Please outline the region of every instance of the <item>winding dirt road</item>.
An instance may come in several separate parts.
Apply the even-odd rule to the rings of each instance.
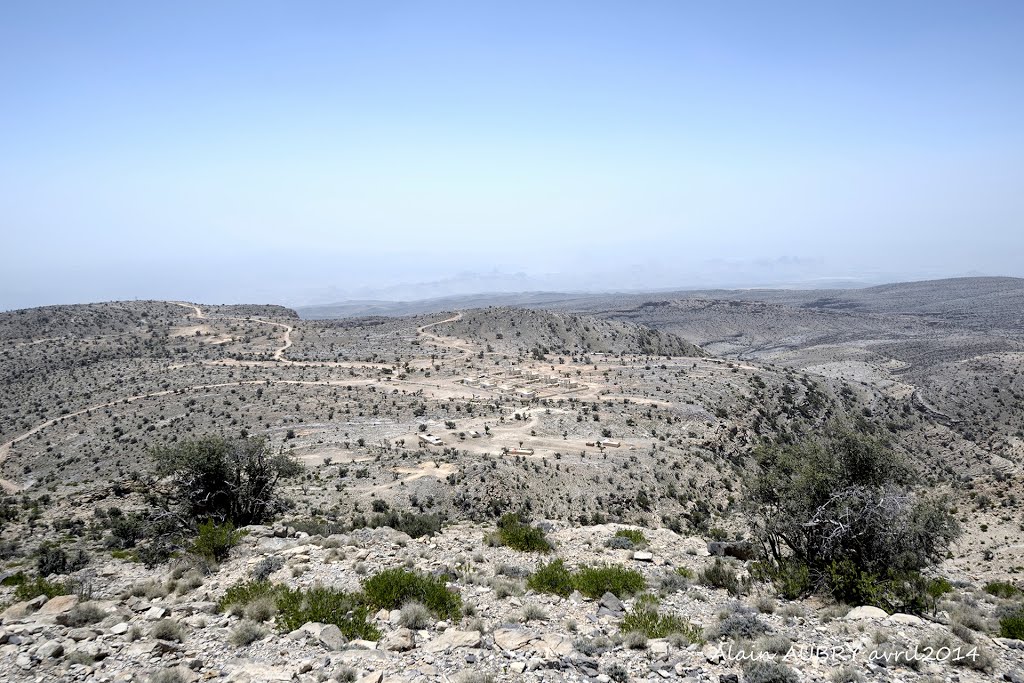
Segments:
[[[282,363],[291,364],[292,362],[282,357],[286,350],[292,346],[291,334],[295,327],[286,324],[252,317],[228,316],[219,316],[211,319],[198,305],[189,302],[169,301],[165,303],[168,303],[192,309],[195,318],[205,320],[236,320],[254,322],[278,327],[284,330],[282,339],[283,345],[274,350],[273,359]]]

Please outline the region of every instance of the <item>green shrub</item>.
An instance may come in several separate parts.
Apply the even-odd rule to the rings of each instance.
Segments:
[[[234,525],[229,521],[220,526],[211,520],[205,522],[199,525],[198,535],[193,544],[193,551],[198,555],[212,561],[219,562],[226,560],[232,547],[238,544],[242,536],[242,532],[236,531]]]
[[[610,592],[621,598],[630,596],[645,589],[647,584],[639,572],[614,565],[606,565],[591,567],[584,567],[573,573],[565,568],[563,560],[557,559],[549,563],[540,565],[539,570],[529,577],[527,584],[530,589],[565,597],[575,590],[590,598],[600,598],[605,592]]]
[[[285,502],[278,494],[277,489],[280,479],[300,474],[302,466],[286,454],[273,454],[266,439],[254,437],[234,440],[214,436],[153,448],[151,454],[161,475],[171,475],[174,479],[175,489],[188,517],[195,519],[211,518],[220,521],[229,521],[238,526],[264,523],[285,509]]]
[[[680,576],[687,579],[694,579],[695,575],[693,571],[686,567],[681,566],[675,568],[675,573]]]
[[[701,571],[698,575],[698,581],[702,584],[711,587],[725,589],[732,595],[741,595],[746,586],[739,578],[736,572],[719,558],[716,558],[712,566]]]
[[[145,537],[147,533],[145,516],[138,514],[124,515],[118,509],[118,514],[110,516],[108,521],[110,533],[105,540],[106,548],[117,550],[127,550],[135,547],[138,542]]]
[[[791,558],[785,558],[781,563],[763,562],[756,562],[751,565],[751,576],[757,580],[771,583],[781,597],[788,600],[794,600],[804,597],[814,591],[814,585],[810,575],[810,568],[805,564]]]
[[[998,598],[1010,599],[1022,593],[1022,591],[1014,585],[1008,582],[996,581],[987,583],[984,587],[984,591]]]
[[[250,581],[232,585],[218,602],[218,611],[227,611],[233,606],[238,606],[243,608],[250,603],[258,599],[269,597],[276,601],[283,588],[266,581]]]
[[[278,615],[275,623],[282,632],[289,632],[297,629],[307,622],[317,622],[336,625],[347,639],[377,640],[380,636],[378,629],[367,621],[369,610],[359,594],[352,594],[323,587],[315,587],[305,591],[299,588],[291,589],[281,587],[277,599]]]
[[[613,538],[625,538],[636,548],[643,548],[648,546],[648,540],[642,531],[634,529],[621,529],[616,531]]]
[[[1000,636],[1004,638],[1010,638],[1020,640],[1024,640],[1024,609],[1014,614],[1002,617],[999,622],[1000,626]]]
[[[363,593],[368,604],[377,609],[399,609],[407,602],[416,601],[422,604],[442,619],[458,619],[461,612],[462,602],[459,593],[448,590],[444,578],[437,578],[399,568],[395,568],[383,571],[363,581]]]
[[[83,550],[79,549],[70,555],[64,550],[58,546],[50,543],[43,543],[37,552],[37,571],[40,576],[47,576],[53,574],[66,574],[74,572],[82,568],[88,564],[90,558]]]
[[[501,544],[512,549],[525,552],[537,552],[546,553],[552,551],[552,546],[541,529],[523,523],[517,514],[511,513],[500,518],[498,525],[498,539]]]
[[[659,614],[653,601],[638,600],[632,609],[624,618],[619,629],[624,633],[639,632],[652,639],[665,638],[673,634],[682,635],[689,643],[703,643],[703,630],[678,615],[670,614]]]
[[[141,561],[138,551],[134,550],[119,549],[115,549],[110,552],[112,558],[137,563]]]
[[[944,559],[961,530],[945,498],[917,494],[912,487],[919,482],[909,462],[872,433],[873,427],[863,420],[852,426],[833,424],[800,441],[762,447],[756,454],[757,471],[747,484],[749,504],[757,536],[769,553],[768,560],[783,569],[788,557],[809,569],[810,575],[831,574],[839,581],[825,581],[821,587],[850,594],[870,594],[878,589],[891,594],[909,590],[901,599],[917,602],[917,572]],[[890,586],[875,586],[879,581],[888,582]],[[920,588],[926,598],[928,589]]]
[[[527,586],[532,590],[566,597],[573,591],[573,578],[571,572],[565,568],[563,559],[556,559],[547,564],[541,564],[536,572],[527,579]]]
[[[631,596],[645,589],[646,583],[641,574],[636,571],[613,565],[606,565],[594,567],[583,567],[573,575],[573,587],[584,595],[591,598],[600,598],[604,593],[609,592],[620,598]]]
[[[28,580],[28,576],[22,571],[18,571],[5,577],[0,581],[0,585],[5,586],[20,586]]]
[[[915,572],[899,572],[893,571],[880,575],[861,570],[851,560],[841,560],[829,565],[824,575],[825,585],[837,601],[849,604],[876,606],[891,613],[898,612],[921,615],[929,609],[934,611],[937,600],[946,588],[940,583],[936,583]]]
[[[70,594],[71,590],[71,586],[66,582],[50,582],[42,577],[36,577],[30,580],[28,578],[18,585],[15,591],[15,599],[21,601],[29,600],[40,595],[44,595],[49,599],[57,596]]]
[[[953,592],[953,586],[948,580],[942,577],[929,580],[927,590],[929,596],[936,600],[942,596]]]
[[[392,510],[384,513],[375,515],[369,520],[368,525],[373,528],[382,527],[389,527],[407,534],[414,539],[424,536],[432,536],[440,531],[442,524],[441,518],[437,515],[413,513],[408,511],[398,512]]]
[[[833,561],[827,568],[824,575],[826,584],[831,593],[833,598],[839,602],[854,605],[877,605],[881,600],[881,588],[879,584],[879,578],[875,575],[861,570],[850,560]]]

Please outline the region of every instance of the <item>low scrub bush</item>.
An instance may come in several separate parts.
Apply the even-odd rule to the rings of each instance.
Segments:
[[[281,588],[277,598],[278,613],[276,624],[283,633],[298,629],[307,622],[317,622],[336,625],[347,639],[377,640],[380,636],[378,629],[367,621],[369,610],[359,594],[352,594],[324,587],[314,587],[308,590]]]
[[[66,613],[59,615],[56,619],[58,624],[71,628],[76,628],[85,626],[100,622],[105,618],[106,614],[103,610],[93,603],[86,602],[76,606]]]
[[[527,586],[532,590],[557,595],[564,597],[568,596],[573,590],[573,580],[572,573],[566,568],[562,559],[557,559],[545,564],[541,564],[536,572],[527,579]]]
[[[645,589],[646,583],[641,574],[636,571],[613,565],[603,565],[605,566],[587,567],[582,568],[573,575],[573,586],[584,595],[591,598],[598,598],[608,591],[620,598],[631,596]]]
[[[931,652],[933,656],[937,656],[941,652],[949,653],[947,661],[955,666],[963,667],[982,672],[991,672],[994,662],[994,658],[988,650],[982,647],[964,642],[948,634],[933,631],[923,640],[918,643],[916,650],[920,652]],[[915,662],[911,662],[912,668]]]
[[[71,593],[71,586],[66,582],[51,582],[42,577],[36,577],[31,579],[26,579],[18,585],[15,590],[15,599],[21,601],[29,600],[40,595],[45,595],[48,599],[62,595],[67,595]]]
[[[363,593],[368,604],[377,609],[399,609],[407,602],[416,601],[422,604],[442,619],[457,619],[461,613],[462,603],[460,595],[448,589],[443,578],[437,578],[399,568],[383,571],[363,581]]]
[[[783,656],[790,652],[793,642],[790,638],[784,635],[767,635],[759,638],[753,643],[752,648],[755,653],[764,653],[779,656]]]
[[[657,580],[658,591],[663,595],[674,593],[687,589],[690,585],[690,580],[676,571],[666,571],[659,576]]]
[[[1008,582],[997,581],[987,583],[984,587],[985,592],[996,597],[1010,599],[1020,595],[1022,591],[1014,585]]]
[[[216,524],[211,519],[199,525],[198,534],[194,542],[192,550],[199,556],[211,561],[220,562],[227,559],[231,549],[242,539],[242,532],[236,531],[234,525],[229,521],[221,525]]]
[[[552,545],[546,538],[544,532],[540,528],[523,523],[518,515],[511,513],[504,516],[498,521],[497,540],[499,544],[522,552],[537,552],[546,553],[552,551]]]
[[[735,570],[730,567],[719,558],[716,558],[712,566],[701,571],[698,575],[698,581],[702,584],[711,587],[725,589],[732,595],[739,596],[748,588],[747,582],[741,580]]]
[[[1001,618],[999,622],[1000,626],[1000,637],[1009,638],[1020,640],[1024,640],[1024,609],[1014,614],[1008,615]]]
[[[421,513],[414,513],[406,511],[398,512],[392,510],[385,513],[374,515],[369,521],[367,525],[374,528],[381,527],[389,527],[407,534],[414,539],[424,536],[431,536],[441,531],[442,519],[436,515]]]
[[[275,597],[269,596],[254,599],[246,605],[242,613],[246,620],[256,623],[261,623],[267,621],[277,613],[277,601]]]
[[[648,540],[642,531],[634,529],[619,529],[605,544],[607,547],[615,549],[625,549],[644,548],[648,546]]]
[[[655,602],[647,600],[639,600],[625,617],[620,626],[620,630],[624,633],[638,632],[644,634],[648,638],[665,638],[674,634],[683,636],[688,643],[700,643],[704,641],[702,628],[677,615],[671,614],[659,614]]]
[[[231,633],[229,637],[230,642],[237,647],[243,647],[249,645],[257,640],[261,639],[267,635],[267,630],[258,623],[244,619]]]
[[[614,565],[584,567],[572,573],[568,570],[560,558],[542,566],[528,579],[527,584],[530,589],[553,594],[565,597],[575,590],[590,598],[599,598],[608,591],[621,598],[633,595],[645,589],[647,584],[639,572]]]
[[[401,609],[398,621],[400,626],[416,630],[425,629],[431,622],[431,611],[419,602],[412,601],[405,604]]]
[[[769,625],[761,620],[754,611],[736,603],[731,611],[723,615],[718,623],[709,630],[709,635],[714,638],[721,638],[750,640],[769,632]]]
[[[782,663],[770,660],[759,660],[750,663],[743,671],[743,677],[744,683],[798,683],[799,678],[796,672],[790,667]]]
[[[259,561],[253,569],[252,574],[254,580],[260,582],[268,580],[271,574],[284,567],[284,558],[273,554],[272,556],[266,557]]]
[[[178,622],[172,619],[161,619],[154,624],[151,630],[151,636],[160,640],[180,642],[183,642],[185,638],[184,630]]]
[[[542,621],[547,619],[548,615],[542,606],[535,603],[528,603],[522,608],[521,618],[524,623],[527,623],[531,621]]]
[[[232,585],[218,602],[218,610],[223,611],[229,611],[235,606],[243,608],[256,600],[269,597],[275,601],[284,588],[265,581],[251,581]]]
[[[40,576],[47,576],[53,574],[68,574],[79,570],[86,566],[90,559],[88,554],[79,549],[70,554],[58,546],[48,543],[43,543],[37,553],[37,571]]]
[[[604,543],[606,547],[615,550],[631,550],[635,547],[632,541],[624,537],[614,536]]]

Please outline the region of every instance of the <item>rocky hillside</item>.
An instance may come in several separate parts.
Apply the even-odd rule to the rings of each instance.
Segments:
[[[322,537],[284,528],[252,527],[219,568],[184,559],[159,571],[123,559],[98,560],[68,577],[77,594],[28,596],[0,614],[0,677],[8,681],[299,681],[364,681],[398,683],[421,681],[618,681],[665,680],[713,683],[780,681],[1022,681],[1024,642],[990,637],[988,624],[1020,599],[996,597],[971,584],[967,575],[950,575],[955,587],[926,619],[864,607],[851,608],[781,600],[744,583],[747,567],[730,557],[717,566],[702,539],[611,525],[578,528],[549,522],[547,536],[556,548],[551,555],[521,552],[486,542],[494,527],[460,523],[433,537],[414,538],[386,528]],[[345,594],[373,605],[355,619],[282,600],[259,599],[276,585],[312,596],[320,585],[320,601]],[[397,605],[387,596],[403,594],[397,583],[387,583],[396,593],[381,590],[381,576],[409,576],[431,588],[416,604]],[[572,578],[564,592],[537,577],[552,558],[563,560]],[[13,601],[11,587],[0,594]]]
[[[574,357],[591,353],[630,354],[661,356],[686,356],[703,357],[707,355],[700,348],[676,335],[663,333],[643,326],[573,315],[519,308],[488,308],[463,312],[461,319],[436,326],[435,332],[450,336],[470,338],[516,354],[531,352]]]

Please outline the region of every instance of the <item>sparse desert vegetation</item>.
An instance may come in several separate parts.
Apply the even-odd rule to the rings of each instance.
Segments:
[[[569,312],[500,307],[391,318],[302,320],[286,309],[137,301],[0,313],[1,367],[8,391],[0,399],[0,462],[6,494],[0,501],[3,620],[0,671],[47,680],[170,680],[217,679],[241,656],[251,681],[268,674],[304,680],[392,680],[427,661],[437,674],[471,680],[637,680],[863,681],[957,676],[963,682],[1020,671],[1023,609],[1020,502],[1019,320],[1004,310],[958,318],[900,310],[861,295],[859,307],[757,294],[747,301],[682,297],[667,302],[579,300]],[[817,658],[784,655],[811,646],[852,653],[826,672]],[[975,655],[957,660],[899,660],[916,645]],[[800,341],[780,334],[798,322],[815,330]],[[730,659],[729,652],[761,653],[763,661]],[[1005,332],[995,339],[986,331],[996,318]],[[868,665],[873,649],[889,663]]]

